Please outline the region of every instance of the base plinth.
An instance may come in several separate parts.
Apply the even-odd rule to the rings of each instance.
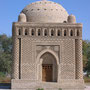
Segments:
[[[11,87],[12,90],[36,90],[40,88],[43,88],[45,90],[84,90],[85,86],[83,80],[62,80],[59,82],[41,82],[37,81],[25,80],[14,80],[13,78],[12,82]]]

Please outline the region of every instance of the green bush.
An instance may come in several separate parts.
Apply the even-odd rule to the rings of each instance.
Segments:
[[[45,90],[43,88],[39,88],[36,90]]]
[[[86,83],[90,83],[90,78],[86,76],[84,76],[84,80]]]
[[[5,77],[6,76],[5,73],[1,72],[0,73],[0,77]]]

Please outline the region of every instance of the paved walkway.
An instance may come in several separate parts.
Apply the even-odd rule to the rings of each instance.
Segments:
[[[9,86],[0,86],[0,90],[9,90],[11,89],[7,89],[11,87]],[[85,90],[90,90],[90,86],[86,86]]]
[[[86,86],[85,90],[90,90],[90,83],[86,83]]]
[[[85,90],[90,90],[90,86],[87,86]],[[0,89],[1,90],[11,90],[9,89]]]
[[[84,89],[86,90],[90,90],[90,86],[88,86]]]

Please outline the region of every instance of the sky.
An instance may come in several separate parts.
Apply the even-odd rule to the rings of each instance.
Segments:
[[[0,0],[0,34],[5,34],[9,36],[13,35],[12,34],[12,24],[13,22],[17,22],[18,18],[18,16],[24,7],[33,2],[37,1],[39,0]],[[77,23],[82,23],[83,25],[83,39],[86,40],[90,40],[90,0],[50,0],[48,1],[53,1],[58,3],[62,5],[67,11],[69,14],[72,14],[76,16]]]

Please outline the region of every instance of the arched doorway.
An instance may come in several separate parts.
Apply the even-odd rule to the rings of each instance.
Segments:
[[[57,80],[57,64],[56,59],[51,53],[47,52],[46,52],[39,58],[42,59],[42,81],[47,82],[56,82]]]

